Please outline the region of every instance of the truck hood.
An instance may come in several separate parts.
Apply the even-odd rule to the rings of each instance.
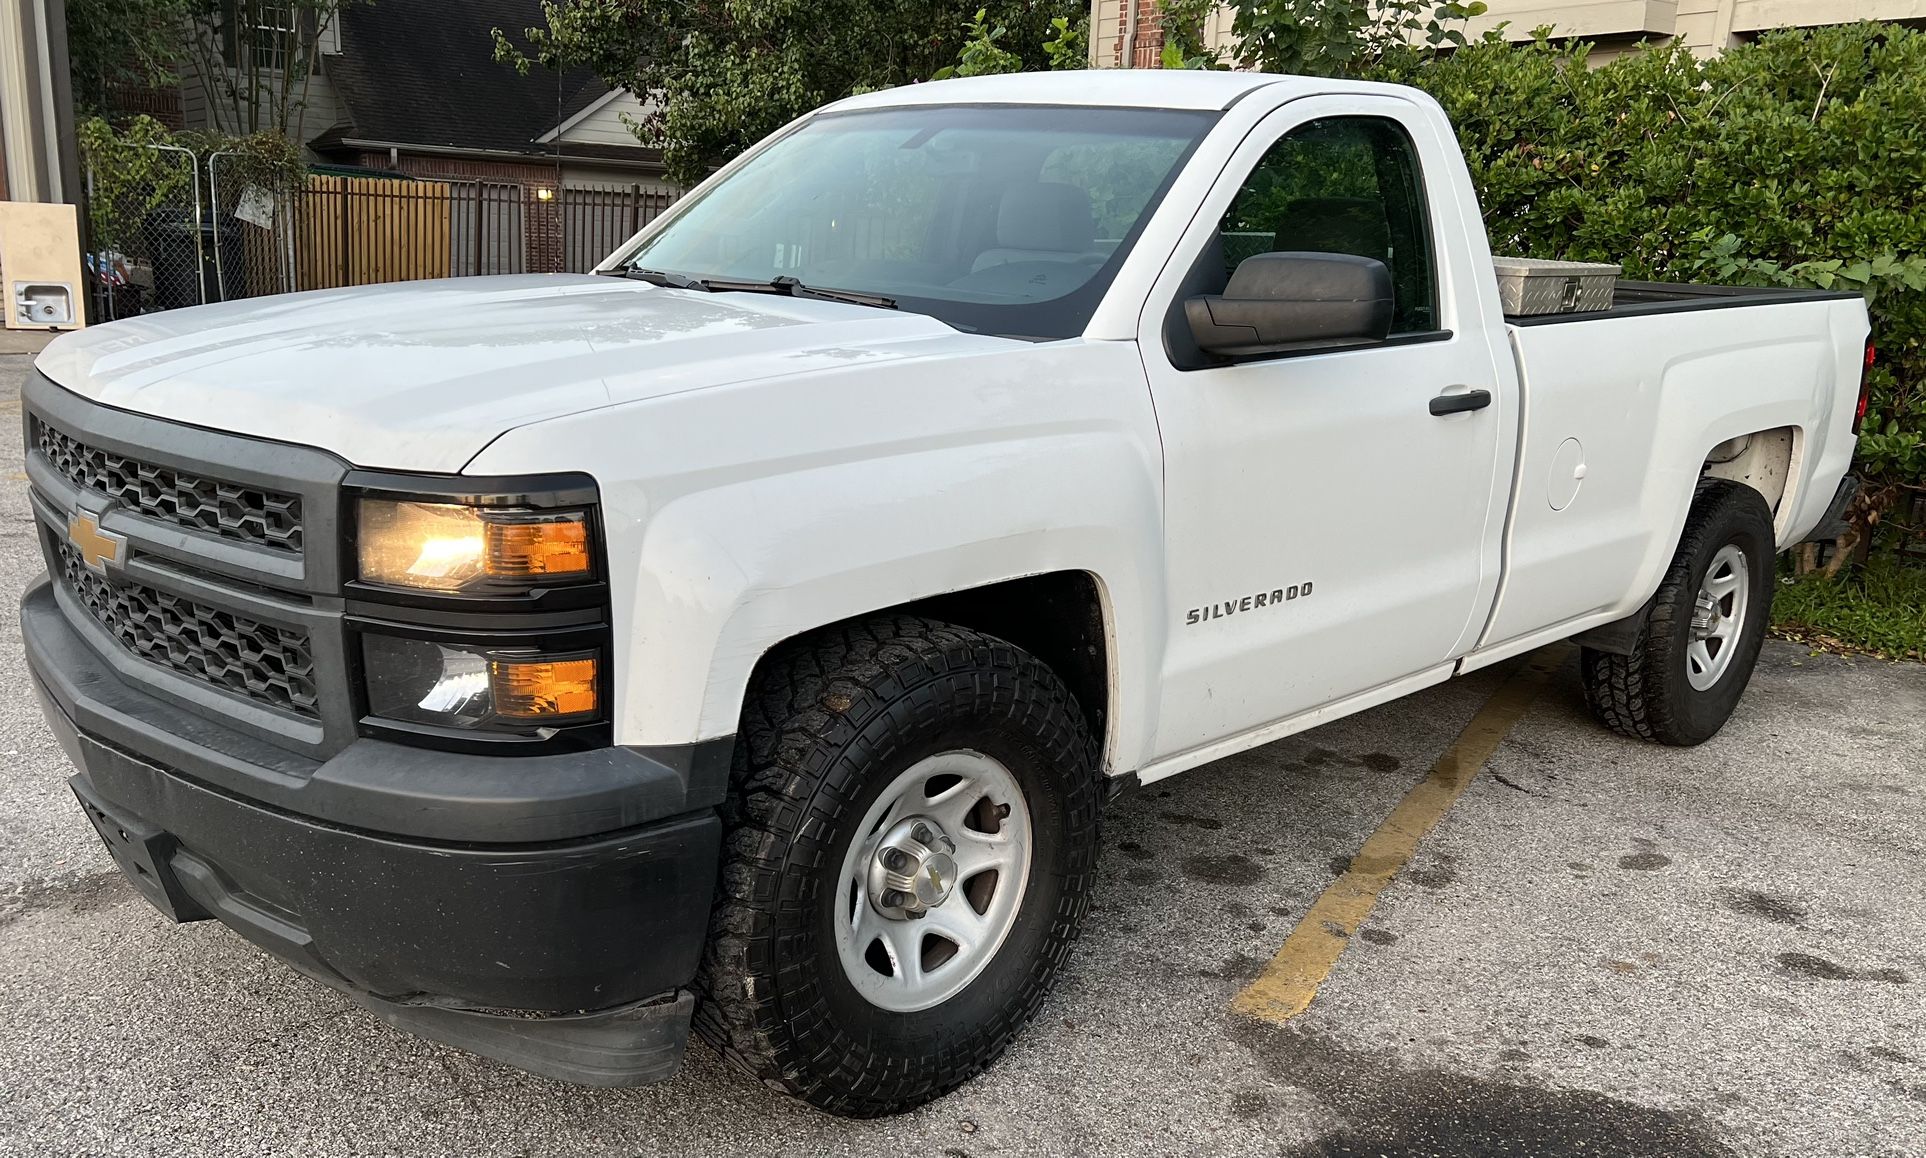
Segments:
[[[915,357],[1009,341],[967,336],[927,316],[781,296],[675,290],[607,276],[521,275],[406,283],[294,294],[147,315],[82,330],[52,342],[35,364],[54,383],[106,405],[198,426],[319,447],[368,468],[455,473],[502,432],[531,422],[673,393],[868,361]]]

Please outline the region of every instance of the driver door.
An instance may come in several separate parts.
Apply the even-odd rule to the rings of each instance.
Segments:
[[[1151,297],[1139,333],[1165,449],[1169,629],[1153,758],[1172,771],[1317,721],[1317,709],[1442,679],[1477,636],[1495,593],[1516,392],[1509,359],[1498,366],[1480,303],[1463,274],[1490,260],[1483,239],[1466,237],[1450,148],[1418,107],[1392,97],[1321,97],[1288,102],[1242,143]],[[1386,262],[1396,291],[1392,334],[1380,342],[1224,360],[1196,350],[1181,305],[1190,294],[1220,293],[1237,262],[1258,252],[1350,253]],[[1434,416],[1432,399],[1481,390],[1492,399],[1482,408]]]

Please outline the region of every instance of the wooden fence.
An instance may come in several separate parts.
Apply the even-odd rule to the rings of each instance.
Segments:
[[[447,183],[395,179],[312,175],[300,200],[297,245],[298,288],[307,290],[451,276],[451,188]]]
[[[545,188],[486,181],[461,182],[313,175],[297,198],[297,288],[314,289],[441,277],[530,272],[588,272],[623,241],[674,203],[676,194],[636,186]]]

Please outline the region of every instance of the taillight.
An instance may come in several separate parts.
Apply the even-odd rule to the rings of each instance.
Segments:
[[[1871,372],[1876,363],[1877,351],[1873,342],[1869,339],[1866,344],[1861,384],[1852,431],[1857,436],[1869,411],[1871,383]]]

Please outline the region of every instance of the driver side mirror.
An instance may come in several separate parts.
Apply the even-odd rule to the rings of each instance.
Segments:
[[[1220,356],[1235,357],[1381,341],[1390,334],[1395,294],[1389,269],[1379,260],[1345,254],[1302,252],[1274,252],[1255,255],[1239,263],[1222,295],[1201,295],[1185,300],[1185,312],[1194,339],[1204,351]]]

